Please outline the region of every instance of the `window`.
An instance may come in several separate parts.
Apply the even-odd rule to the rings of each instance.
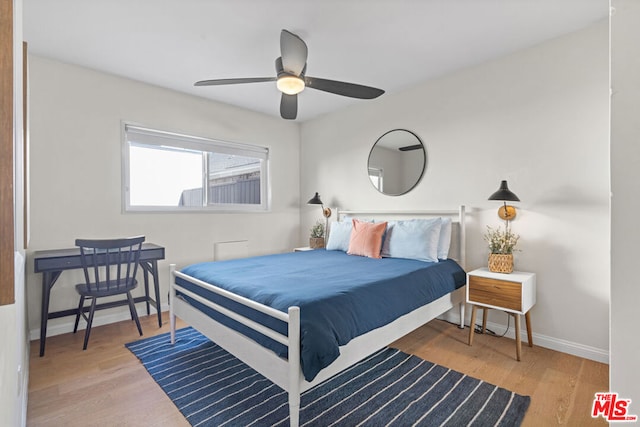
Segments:
[[[371,181],[374,186],[378,191],[383,192],[383,170],[380,168],[369,167],[368,170],[369,177]]]
[[[264,147],[220,141],[154,130],[124,123],[123,130],[123,201],[125,211],[170,211],[193,210],[257,211],[268,209],[268,149]]]

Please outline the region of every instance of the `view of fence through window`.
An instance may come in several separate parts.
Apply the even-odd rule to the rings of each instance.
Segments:
[[[208,178],[206,200],[207,204],[218,204],[222,203],[239,204],[260,204],[260,159],[248,157],[213,153],[206,153],[206,162],[208,170],[205,174]],[[201,206],[203,201],[202,186],[182,191],[180,198],[179,206]]]
[[[229,209],[238,210],[247,210],[266,209],[268,150],[263,147],[244,145],[168,133],[129,125],[125,125],[125,154],[123,159],[125,174],[125,210]]]

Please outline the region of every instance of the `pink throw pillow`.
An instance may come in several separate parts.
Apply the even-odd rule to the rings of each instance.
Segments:
[[[381,254],[382,238],[387,226],[387,222],[374,223],[364,222],[353,219],[353,225],[350,237],[349,247],[347,253],[351,255],[355,255],[364,256],[372,258],[381,258]]]

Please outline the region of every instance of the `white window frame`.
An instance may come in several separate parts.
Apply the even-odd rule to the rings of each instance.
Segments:
[[[124,212],[246,212],[267,212],[270,208],[269,151],[267,147],[218,140],[153,129],[128,122],[122,122],[121,130],[122,150],[122,208]],[[260,204],[237,204],[230,203],[208,204],[201,206],[152,206],[130,205],[130,139],[135,139],[135,146],[154,146],[161,147],[165,146],[200,152],[212,152],[254,157],[261,159],[260,174]],[[204,203],[207,203],[206,198],[207,191],[203,191]]]
[[[368,169],[368,174],[371,182],[378,191],[383,192],[384,184],[384,172],[382,168],[370,167]]]

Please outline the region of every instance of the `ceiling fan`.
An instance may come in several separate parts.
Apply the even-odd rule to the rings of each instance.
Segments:
[[[308,50],[305,42],[295,34],[283,29],[281,33],[280,42],[281,55],[275,62],[277,77],[239,78],[204,80],[196,82],[194,86],[209,86],[276,81],[277,88],[282,92],[280,107],[281,118],[294,120],[297,115],[297,95],[306,87],[348,97],[363,99],[373,99],[383,94],[383,90],[367,86],[356,84],[307,76],[306,71]]]

